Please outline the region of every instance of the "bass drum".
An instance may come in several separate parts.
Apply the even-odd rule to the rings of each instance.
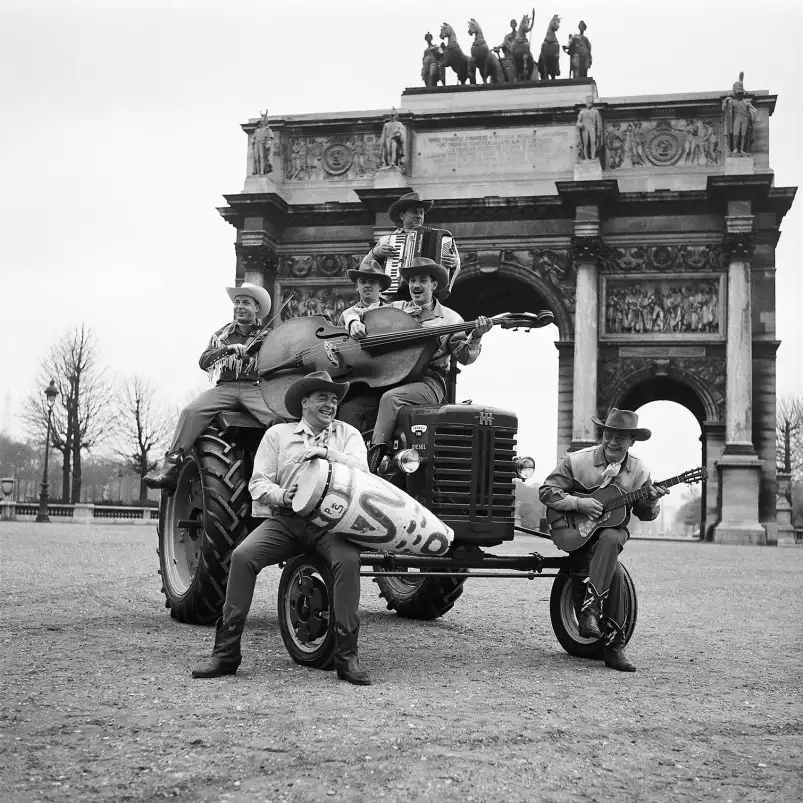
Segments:
[[[402,490],[376,475],[361,471],[341,463],[331,463],[321,458],[309,462],[296,476],[297,490],[292,502],[293,510],[311,523],[370,550],[429,556],[442,556],[450,549],[454,536],[453,530]]]

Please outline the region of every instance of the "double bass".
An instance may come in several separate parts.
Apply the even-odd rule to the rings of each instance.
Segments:
[[[403,310],[392,307],[380,307],[366,312],[363,321],[369,334],[361,340],[352,339],[343,328],[332,326],[324,316],[299,317],[284,322],[264,338],[260,347],[257,365],[260,389],[266,404],[280,416],[291,417],[284,404],[284,396],[289,387],[299,376],[315,371],[326,370],[335,381],[362,382],[371,387],[391,387],[406,381],[413,381],[421,376],[438,348],[438,338],[448,334],[471,331],[477,326],[477,321],[427,328]],[[526,329],[540,328],[554,321],[551,311],[545,310],[538,313],[504,313],[491,318],[492,323],[503,328]]]

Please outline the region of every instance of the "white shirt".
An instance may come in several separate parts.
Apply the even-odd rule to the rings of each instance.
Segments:
[[[328,446],[327,459],[331,462],[341,462],[368,473],[367,451],[361,435],[355,427],[337,420],[316,436],[306,421],[302,420],[298,422],[278,424],[268,429],[262,439],[254,459],[254,466],[249,488],[252,499],[262,501],[273,507],[284,507],[284,491],[291,487],[298,472],[305,467],[306,462],[297,463],[294,458],[311,446]]]

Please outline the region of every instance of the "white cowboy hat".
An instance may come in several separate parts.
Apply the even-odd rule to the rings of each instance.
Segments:
[[[248,296],[254,299],[259,306],[258,318],[262,319],[266,318],[270,311],[271,307],[271,298],[267,290],[260,286],[249,283],[243,283],[243,285],[225,288],[232,302],[238,296]]]

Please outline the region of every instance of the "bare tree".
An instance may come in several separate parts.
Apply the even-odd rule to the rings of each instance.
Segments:
[[[140,479],[139,499],[147,499],[147,488],[144,482],[144,477],[157,466],[160,450],[167,442],[172,431],[174,415],[155,401],[155,391],[149,382],[141,377],[135,376],[124,383],[117,393],[117,402],[119,413],[115,435],[115,451],[125,462],[125,467],[138,475]]]
[[[99,365],[97,347],[92,330],[82,324],[65,334],[42,361],[37,386],[44,388],[52,377],[60,392],[52,413],[51,446],[63,455],[62,500],[80,501],[82,478],[81,463],[83,451],[88,451],[101,444],[107,435],[112,411],[110,407],[111,385],[104,368]],[[48,408],[43,392],[37,389],[29,394],[24,404],[23,418],[43,442],[47,428]]]
[[[786,472],[798,479],[803,478],[803,400],[790,397],[783,397],[778,403],[776,418],[776,463],[778,470]]]

